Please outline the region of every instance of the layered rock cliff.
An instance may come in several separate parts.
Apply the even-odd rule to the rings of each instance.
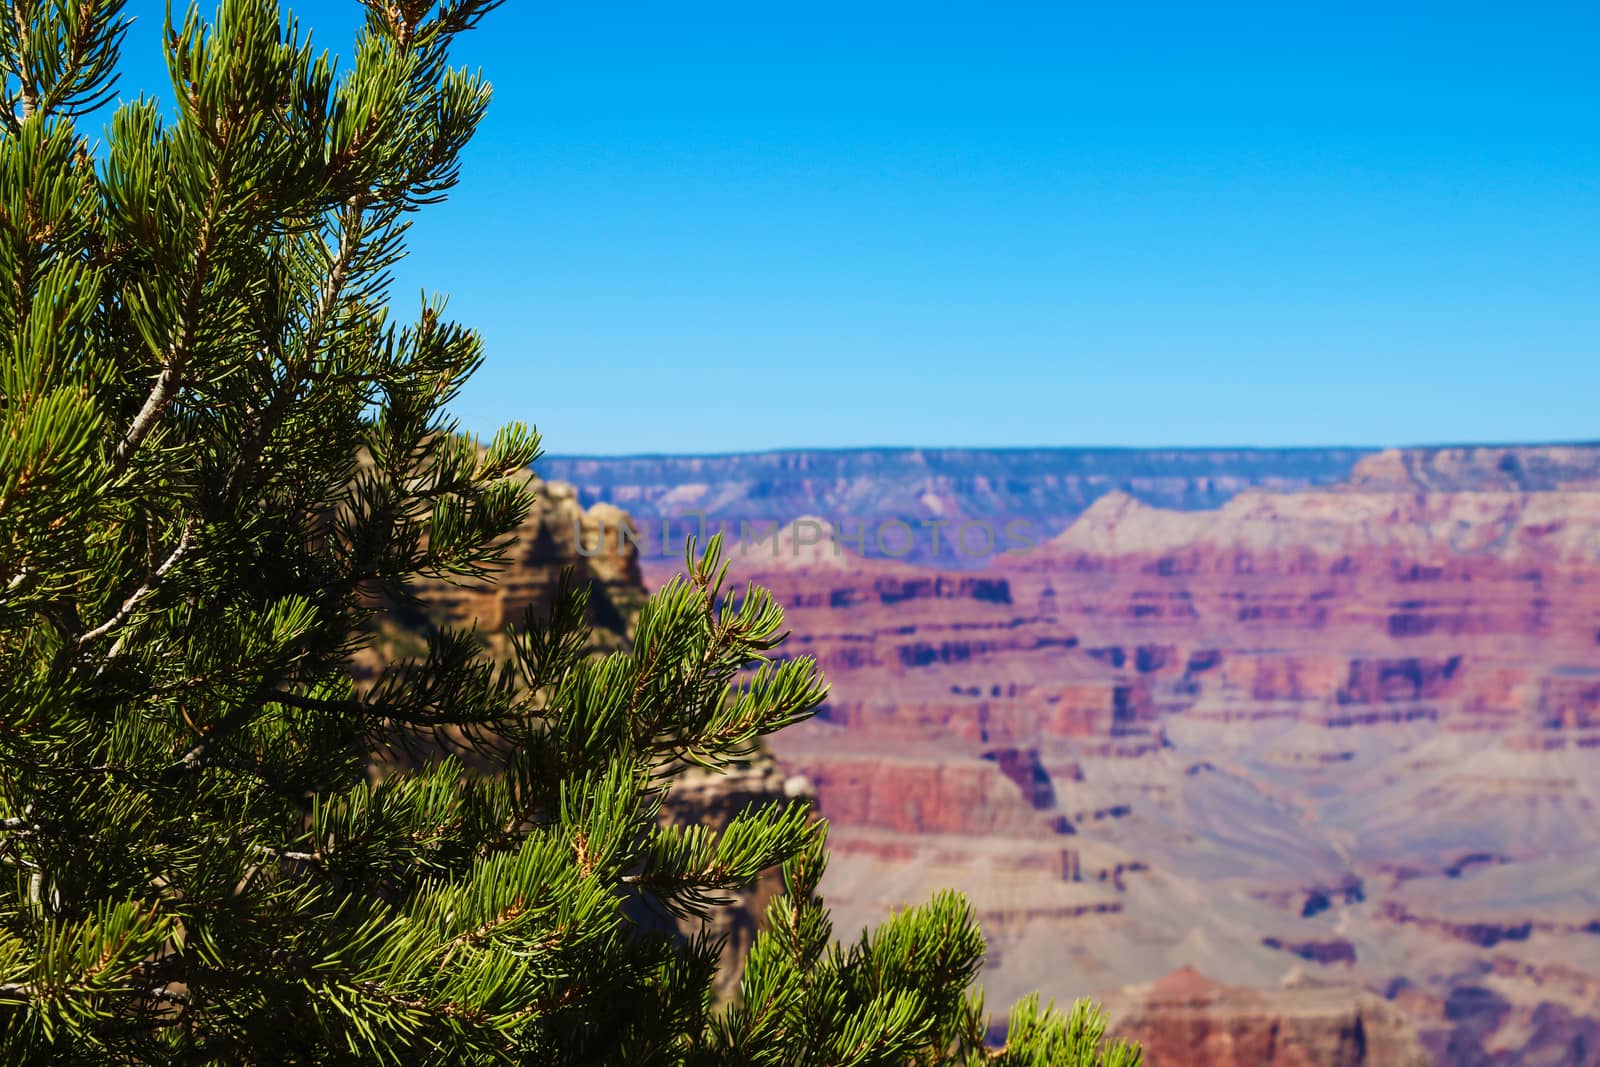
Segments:
[[[473,623],[484,633],[495,633],[510,625],[520,625],[529,610],[539,617],[549,613],[552,595],[563,570],[570,570],[576,586],[589,592],[589,620],[600,648],[621,647],[631,636],[633,619],[646,598],[636,543],[615,534],[632,523],[621,509],[603,503],[583,508],[572,485],[533,478],[530,483],[536,494],[535,505],[517,530],[504,567],[484,583],[460,585],[437,579],[418,582],[416,591],[436,618],[457,625]]]
[[[1288,493],[1245,492],[1215,510],[1179,512],[1151,507],[1120,491],[1102,497],[1065,532],[1046,543],[1040,556],[1105,561],[1136,555],[1140,565],[1193,574],[1201,564],[1240,572],[1241,568],[1270,570],[1288,578],[1321,563],[1330,575],[1347,576],[1397,565],[1435,566],[1455,570],[1492,561],[1511,565],[1596,565],[1600,557],[1600,490],[1526,492],[1509,490],[1429,492],[1414,488],[1390,491],[1342,486],[1335,490]]]
[[[702,514],[710,523],[737,532],[741,521],[786,525],[802,515],[820,515],[830,520],[902,521],[920,534],[904,544],[904,558],[946,566],[974,566],[1007,546],[999,535],[987,550],[979,540],[958,549],[948,537],[939,546],[920,529],[924,521],[976,519],[998,533],[1015,521],[1035,541],[1057,533],[1100,496],[1119,489],[1151,504],[1175,508],[1213,508],[1252,486],[1288,489],[1332,484],[1344,480],[1368,449],[1101,449],[867,449],[803,450],[718,456],[546,457],[537,463],[541,475],[573,482],[584,502],[609,502],[625,507],[646,531],[647,553],[676,562],[684,533],[697,528]],[[867,555],[902,556],[901,545],[868,536]]]
[[[536,618],[549,612],[553,593],[563,570],[570,571],[575,585],[589,591],[588,620],[592,628],[591,646],[597,654],[629,646],[637,614],[647,598],[635,543],[615,537],[615,531],[629,523],[628,515],[606,503],[582,508],[571,485],[534,479],[535,503],[517,531],[503,568],[490,581],[460,587],[441,580],[421,581],[414,587],[424,606],[421,613],[397,610],[381,622],[383,637],[376,652],[378,658],[416,651],[427,628],[443,623],[457,626],[476,625],[493,648],[505,626],[520,626],[530,611]],[[690,767],[676,777],[662,814],[664,823],[704,823],[720,830],[743,809],[810,795],[808,782],[782,771],[772,754],[764,750],[723,774]],[[773,869],[739,895],[733,905],[717,909],[705,926],[726,941],[715,995],[728,998],[736,988],[743,960],[772,896],[781,890],[781,876]],[[702,925],[685,919],[676,924],[685,935],[696,933]],[[641,913],[635,917],[645,923],[662,922],[662,916]],[[360,668],[369,673],[379,664],[370,654]]]
[[[1600,490],[1600,447],[1593,443],[1585,445],[1519,446],[1477,446],[1425,449],[1391,449],[1362,458],[1351,473],[1350,484],[1357,489],[1374,491],[1470,492],[1489,491],[1537,492],[1581,489]]]
[[[1222,985],[1187,967],[1151,985],[1126,989],[1108,1002],[1114,1032],[1140,1042],[1147,1067],[1385,1067],[1428,1067],[1432,1060],[1399,1008],[1361,989],[1292,980],[1279,989],[1265,991]]]
[[[833,687],[822,716],[775,739],[781,759],[814,782],[835,850],[825,891],[843,930],[864,924],[941,886],[967,891],[991,940],[984,982],[996,1003],[1036,988],[1056,997],[1111,996],[1189,965],[1229,986],[1272,994],[1218,1033],[1278,1033],[1282,1052],[1321,1042],[1312,1064],[1350,1062],[1339,1034],[1403,1019],[1440,1067],[1589,1067],[1598,1053],[1589,1038],[1600,1009],[1600,631],[1600,493],[1585,480],[1600,450],[1483,450],[1375,455],[1350,483],[1278,493],[1249,488],[1209,511],[1163,508],[1111,490],[1049,544],[973,572],[818,550],[811,529],[734,558],[737,575],[773,586],[788,610],[793,651],[817,655]],[[1341,1009],[1308,1008],[1316,1025],[1301,1029],[1302,995],[1279,996],[1279,980],[1293,966],[1344,989]],[[647,579],[672,569],[646,558]]]

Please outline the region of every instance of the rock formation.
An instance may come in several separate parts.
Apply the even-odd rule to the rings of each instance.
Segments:
[[[508,625],[520,625],[529,610],[540,616],[549,611],[552,593],[564,569],[571,569],[575,584],[589,590],[589,620],[602,647],[617,647],[631,635],[632,620],[646,597],[641,575],[637,544],[616,534],[632,524],[625,512],[606,503],[583,508],[572,485],[533,479],[531,483],[537,495],[533,508],[517,531],[505,565],[490,582],[460,585],[436,579],[419,583],[416,591],[438,618],[459,626],[474,622],[481,631],[494,634]]]
[[[1291,980],[1278,990],[1259,990],[1221,985],[1186,967],[1148,986],[1127,989],[1107,1002],[1114,1032],[1140,1042],[1147,1067],[1363,1067],[1427,1067],[1432,1062],[1403,1013],[1388,1001],[1359,989]]]
[[[978,570],[861,556],[835,547],[815,498],[780,537],[729,549],[735,576],[769,584],[785,604],[793,636],[784,654],[815,654],[834,688],[818,719],[775,737],[777,754],[727,776],[685,779],[666,817],[721,821],[743,804],[779,798],[800,777],[832,824],[833,858],[825,891],[842,934],[947,885],[969,893],[991,944],[984,982],[996,1004],[1028,991],[1108,998],[1122,1031],[1145,1041],[1152,1065],[1436,1063],[1442,1067],[1577,1067],[1596,1063],[1600,1027],[1600,607],[1600,448],[1397,451],[1349,458],[1347,484],[1312,474],[1285,484],[1184,472],[1178,509],[1158,506],[1159,465],[1120,480],[1078,470],[1062,531],[1027,554],[998,556]],[[395,641],[442,620],[494,629],[545,607],[561,566],[589,585],[597,648],[622,647],[645,586],[676,570],[614,506],[581,507],[577,489],[547,482],[495,587],[425,586],[426,615],[389,623]],[[949,511],[1035,492],[957,476],[951,466],[919,489],[921,506]],[[736,961],[777,883],[771,875],[717,922]],[[814,469],[785,491],[739,488],[750,500],[801,498],[817,488]],[[898,500],[902,489],[849,479],[831,492]],[[1285,968],[1308,976],[1280,989]]]
[[[1306,1011],[1365,1031],[1403,1016],[1440,1066],[1569,1067],[1596,1062],[1591,1030],[1600,1014],[1600,556],[1600,448],[1382,452],[1362,460],[1351,483],[1275,491],[1243,486],[1213,509],[1172,510],[1111,489],[1049,543],[974,571],[850,555],[738,554],[734,573],[772,586],[795,632],[787,651],[816,655],[833,688],[819,719],[774,738],[780,760],[812,780],[835,847],[825,892],[844,931],[947,885],[969,893],[991,940],[985,982],[995,1003],[1037,988],[1054,997],[1111,996],[1189,965],[1229,986],[1263,992],[1288,1056],[1305,996],[1276,989],[1288,966],[1338,986]],[[1377,1011],[1349,990],[1381,994],[1395,1010]],[[674,569],[646,558],[647,581]]]
[[[1473,492],[1485,491],[1515,491],[1522,492],[1600,489],[1600,448],[1591,444],[1562,446],[1484,446],[1430,449],[1391,449],[1362,458],[1351,473],[1351,486],[1368,491]]]
[[[1171,508],[1212,508],[1251,487],[1285,489],[1327,485],[1345,480],[1366,449],[839,449],[710,456],[543,457],[536,466],[542,475],[575,483],[584,502],[609,502],[627,509],[646,531],[647,556],[677,563],[684,534],[697,528],[702,519],[736,533],[744,521],[759,529],[786,525],[807,514],[838,521],[904,522],[914,534],[898,534],[879,546],[873,529],[865,553],[891,559],[905,551],[906,559],[942,566],[973,566],[1006,546],[999,533],[1016,520],[1035,542],[1056,534],[1102,494],[1119,489],[1149,503]],[[949,535],[937,547],[923,521],[981,520],[996,537],[988,552],[977,538],[957,551]],[[662,527],[670,527],[662,549]]]
[[[562,570],[570,570],[575,584],[588,587],[592,646],[599,653],[628,646],[636,617],[647,596],[641,577],[637,544],[615,535],[630,519],[618,509],[604,503],[583,509],[571,485],[534,479],[537,500],[517,531],[505,565],[492,582],[459,587],[443,581],[423,581],[415,588],[425,607],[422,614],[397,610],[384,620],[379,656],[415,651],[426,628],[437,624],[476,625],[492,646],[504,626],[521,624],[527,613],[546,614]],[[666,823],[704,823],[719,829],[745,808],[811,795],[808,782],[782,772],[770,752],[763,751],[723,774],[690,767],[675,779],[662,815]],[[726,940],[716,994],[726,998],[736,990],[742,962],[772,896],[782,889],[778,870],[770,870],[728,907],[717,909],[705,927]],[[701,924],[685,919],[675,924],[686,935],[698,932]],[[369,675],[379,663],[370,655],[359,668]],[[646,923],[664,921],[660,916],[638,915]]]

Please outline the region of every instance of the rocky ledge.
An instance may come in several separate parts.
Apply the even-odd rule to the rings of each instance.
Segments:
[[[1292,971],[1280,989],[1267,991],[1222,985],[1186,967],[1153,984],[1129,988],[1107,1001],[1114,1032],[1138,1041],[1143,1046],[1145,1067],[1428,1067],[1433,1062],[1401,1011],[1385,1000],[1357,988],[1319,983]]]

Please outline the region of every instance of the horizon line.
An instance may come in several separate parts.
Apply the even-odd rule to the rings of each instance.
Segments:
[[[656,460],[745,458],[806,453],[830,453],[837,454],[871,452],[905,454],[919,452],[946,453],[957,452],[1006,453],[1054,452],[1091,453],[1175,452],[1186,453],[1221,452],[1359,452],[1373,454],[1389,451],[1440,451],[1460,449],[1479,449],[1600,448],[1600,438],[1575,440],[1447,442],[1375,445],[1334,444],[1296,445],[861,445],[795,446],[699,452],[640,452],[606,453],[553,452],[541,455],[534,461]]]

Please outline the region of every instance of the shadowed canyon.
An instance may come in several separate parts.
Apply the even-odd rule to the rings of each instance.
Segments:
[[[1272,453],[793,453],[766,457],[541,460],[539,474],[571,480],[589,526],[663,518],[682,505],[727,518],[815,519],[822,528],[861,518],[1027,518],[1042,534],[1032,549],[958,560],[924,550],[892,560],[789,530],[728,549],[733,574],[775,589],[794,633],[783,654],[816,656],[833,688],[819,716],[772,739],[785,776],[803,776],[832,827],[833,859],[824,889],[842,934],[947,885],[970,895],[992,946],[983,979],[995,1005],[1029,991],[1106,999],[1121,1030],[1143,1041],[1153,1066],[1417,1064],[1565,1067],[1600,1063],[1600,460],[1600,446]],[[681,566],[646,540],[642,561],[631,543],[582,552],[610,586],[638,566],[652,588]]]

